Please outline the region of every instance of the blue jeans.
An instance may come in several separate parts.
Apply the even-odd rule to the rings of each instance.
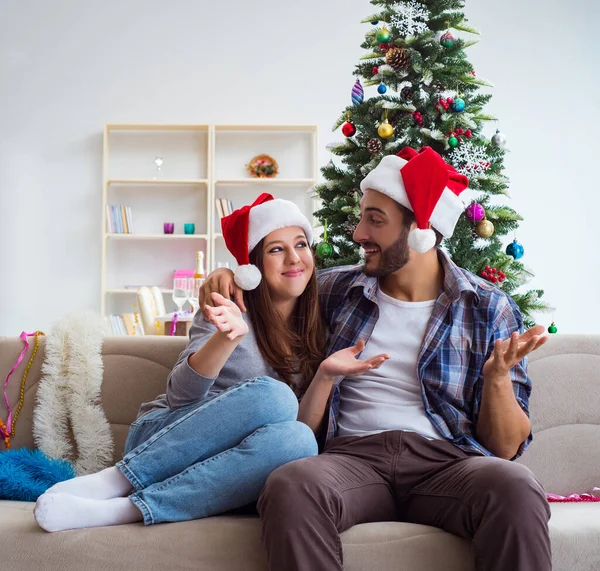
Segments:
[[[298,403],[293,391],[284,383],[267,377],[260,377],[239,383],[220,393],[179,409],[158,409],[146,414],[132,424],[126,442],[124,459],[116,465],[137,491],[128,497],[142,512],[145,524],[190,520],[214,515],[240,507],[257,500],[267,478],[272,471],[290,461],[317,454],[317,444],[311,428],[297,421]]]

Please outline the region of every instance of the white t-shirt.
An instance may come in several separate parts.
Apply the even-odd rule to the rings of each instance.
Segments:
[[[415,432],[429,439],[443,439],[425,413],[421,391],[421,385],[417,375],[418,357],[435,301],[415,302],[401,301],[390,297],[378,289],[379,319],[359,359],[365,359],[386,352],[391,358],[384,362],[379,369],[369,371],[362,375],[345,377],[340,386],[341,396],[338,423],[338,435],[343,436],[372,434],[392,430],[401,430]]]

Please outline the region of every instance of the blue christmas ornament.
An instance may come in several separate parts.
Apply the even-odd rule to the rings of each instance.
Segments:
[[[382,83],[378,86],[377,90],[379,94],[385,94],[387,90],[387,87],[385,86],[386,85]]]
[[[372,25],[376,25],[380,22],[378,20],[374,20],[372,21],[371,22]]]
[[[364,91],[359,79],[357,79],[352,89],[351,97],[353,105],[360,105],[364,100]]]
[[[456,100],[455,98],[452,104],[452,110],[455,112],[462,112],[464,111],[466,106],[465,102],[461,98],[457,98]]]
[[[516,260],[520,259],[524,254],[524,248],[515,238],[512,243],[507,246],[506,250],[506,254],[513,257]]]

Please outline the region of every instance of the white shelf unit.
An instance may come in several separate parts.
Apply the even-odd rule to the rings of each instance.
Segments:
[[[171,298],[173,269],[193,268],[196,250],[204,250],[207,272],[226,261],[234,269],[235,261],[225,247],[214,198],[230,199],[234,209],[251,202],[262,192],[268,192],[277,198],[285,198],[296,202],[316,227],[312,214],[319,206],[310,189],[316,184],[318,175],[318,127],[310,125],[175,125],[107,124],[104,131],[104,159],[102,217],[102,259],[101,310],[103,314],[131,312],[136,301],[135,292],[140,285],[158,285],[164,295],[167,312],[175,308]],[[131,205],[134,234],[108,233],[106,206],[112,204]],[[272,179],[258,179],[247,176],[245,166],[253,156],[264,153],[271,155],[279,164],[279,175]],[[182,232],[185,222],[195,222],[195,234],[187,235]],[[163,222],[175,222],[175,232],[170,235],[163,233]],[[154,162],[157,157],[164,159],[159,172]]]

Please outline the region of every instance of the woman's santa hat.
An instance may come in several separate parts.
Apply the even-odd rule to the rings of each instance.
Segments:
[[[360,185],[361,191],[372,189],[388,196],[413,212],[418,227],[411,231],[408,238],[408,246],[421,254],[435,247],[436,237],[430,226],[436,229],[446,238],[452,236],[456,224],[464,209],[463,201],[459,198],[460,193],[468,187],[469,182],[467,177],[460,174],[430,147],[425,147],[419,152],[406,146],[398,155],[385,156],[378,166],[365,177]]]
[[[259,269],[254,265],[250,264],[249,255],[259,242],[272,231],[291,226],[300,226],[304,231],[308,242],[312,243],[313,235],[310,223],[302,213],[297,205],[290,201],[281,199],[275,199],[271,194],[263,193],[251,204],[236,210],[231,214],[221,219],[222,231],[226,246],[238,263],[238,267],[234,273],[235,283],[244,290],[253,290],[259,285],[262,276]]]

